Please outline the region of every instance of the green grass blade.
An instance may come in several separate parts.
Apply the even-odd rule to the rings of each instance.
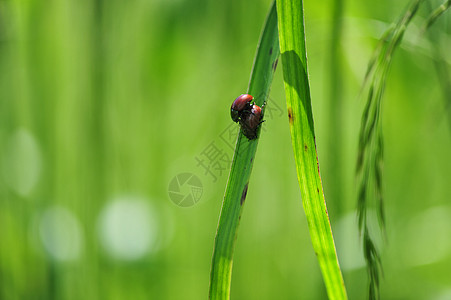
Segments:
[[[254,140],[250,141],[240,132],[237,141],[233,160],[222,208],[215,240],[215,247],[212,262],[209,293],[210,299],[229,299],[234,246],[237,235],[238,228],[244,203],[248,189],[248,184],[258,143],[258,138]],[[256,103],[261,106],[267,99],[280,52],[279,47],[277,25],[277,17],[275,4],[273,4],[267,17],[260,39],[249,83],[248,94],[253,95]]]
[[[292,141],[303,204],[309,227],[312,242],[323,276],[329,299],[348,299],[337,257],[323,192],[319,171],[314,131],[307,67],[307,59],[305,45],[303,6],[302,1],[277,0],[278,25],[286,95]]]

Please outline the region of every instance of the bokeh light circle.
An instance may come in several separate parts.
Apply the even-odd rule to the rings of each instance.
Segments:
[[[82,230],[79,220],[72,212],[65,208],[60,206],[53,206],[44,211],[39,221],[39,235],[45,249],[51,258],[57,261],[66,262],[76,260],[80,256],[84,242]]]
[[[114,199],[105,206],[100,214],[98,222],[98,230],[100,241],[105,251],[113,258],[120,260],[132,261],[140,259],[153,250],[157,240],[159,230],[156,212],[147,199],[135,196],[121,196]]]
[[[15,131],[10,137],[3,152],[2,163],[2,173],[5,183],[13,190],[21,196],[28,196],[37,182],[41,171],[42,161],[40,148],[38,143],[29,130],[22,128]]]

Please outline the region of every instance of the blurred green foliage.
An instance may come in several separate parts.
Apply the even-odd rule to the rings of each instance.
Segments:
[[[227,177],[236,128],[229,116],[230,101],[246,90],[259,33],[271,1],[99,1],[2,1],[0,8],[0,299],[206,299],[214,237]],[[380,243],[384,272],[381,288],[382,299],[447,299],[451,297],[449,270],[451,266],[451,207],[448,200],[451,193],[451,133],[434,64],[434,52],[422,47],[421,40],[407,32],[402,48],[395,55],[384,98],[383,125],[385,144],[384,179],[388,243]],[[367,282],[356,224],[356,194],[354,174],[362,102],[358,101],[359,90],[371,52],[383,31],[395,20],[408,2],[383,2],[346,2],[342,11],[343,29],[340,43],[331,43],[333,2],[305,2],[305,10],[311,90],[320,167],[338,254],[350,299],[364,299]],[[276,73],[238,237],[232,279],[232,299],[324,299],[326,294],[310,240],[301,204],[289,134],[281,71]],[[202,183],[203,192],[199,202],[189,208],[175,205],[168,196],[169,183],[178,174],[186,172],[196,175]],[[340,126],[330,126],[330,93],[331,44],[339,46],[340,68],[333,67],[340,82]],[[436,46],[450,49],[451,20],[446,14],[432,28],[440,38]],[[214,148],[223,160],[208,165],[207,155]],[[341,138],[333,144],[328,142],[338,133]],[[423,9],[417,22],[430,13]],[[185,184],[180,193],[190,193]],[[339,160],[339,172],[332,167]]]

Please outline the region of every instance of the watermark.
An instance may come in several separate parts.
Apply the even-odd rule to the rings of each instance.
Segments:
[[[201,169],[203,175],[215,184],[223,175],[227,175],[232,161],[233,153],[239,132],[239,125],[231,121],[230,124],[219,134],[218,138],[214,139],[207,145],[203,149],[199,154],[194,157],[196,167]],[[199,178],[192,173],[181,173],[173,178],[169,185],[168,191],[170,199],[178,206],[187,207],[192,206],[200,200],[203,190],[202,184]],[[282,116],[284,112],[277,104],[277,103],[268,97],[267,103],[264,116],[265,120],[271,120]],[[266,132],[266,121],[262,125],[262,131]],[[181,191],[183,186],[185,186],[185,192]],[[260,95],[263,97],[266,95]]]
[[[168,188],[168,193],[170,198],[172,202],[178,206],[185,207],[189,207],[195,205],[199,201],[202,196],[203,192],[203,186],[201,181],[195,174],[189,173],[180,173],[173,178],[170,182]]]

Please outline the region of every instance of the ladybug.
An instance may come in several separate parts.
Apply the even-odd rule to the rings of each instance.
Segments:
[[[243,115],[240,120],[240,124],[242,129],[243,134],[250,140],[257,138],[257,132],[260,125],[260,124],[264,122],[262,119],[263,117],[261,108],[257,105],[254,104],[250,112],[244,112]]]
[[[254,99],[253,96],[247,94],[243,94],[241,95],[235,99],[231,106],[231,117],[234,122],[238,122],[243,119],[244,116],[250,114],[252,110],[253,107],[251,103]]]

